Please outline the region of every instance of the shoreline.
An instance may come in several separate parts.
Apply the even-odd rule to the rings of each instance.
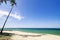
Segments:
[[[31,33],[19,31],[2,31],[5,33],[12,33],[13,35],[11,37],[12,40],[60,40],[60,36],[56,35],[48,34],[43,34]]]
[[[4,30],[8,31],[6,30],[11,31],[19,31],[31,33],[43,34],[51,34],[56,35],[60,35],[60,29],[56,28],[6,28]]]
[[[60,34],[56,32],[55,33],[51,33],[47,32],[49,33],[45,32],[34,32],[28,31],[30,32],[26,31],[16,30],[3,30],[6,31],[10,31],[14,32],[12,31],[19,32],[29,33],[36,34],[48,34],[60,36]]]

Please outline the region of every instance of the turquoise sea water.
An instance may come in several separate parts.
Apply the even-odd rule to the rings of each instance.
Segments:
[[[13,31],[11,30],[17,31],[21,31],[34,33],[38,33],[49,34],[60,35],[60,28],[6,28],[3,30],[8,30]]]

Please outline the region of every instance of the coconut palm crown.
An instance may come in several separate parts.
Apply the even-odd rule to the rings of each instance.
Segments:
[[[16,4],[15,0],[6,0],[0,0],[0,4],[4,2],[5,2],[6,5],[7,3],[7,1],[9,1],[11,4],[11,6],[16,5]]]

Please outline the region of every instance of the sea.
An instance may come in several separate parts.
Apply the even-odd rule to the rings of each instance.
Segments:
[[[59,35],[60,37],[60,28],[4,28],[4,30],[15,31],[20,31],[32,33],[35,33],[42,34],[40,33],[44,34],[48,34]],[[0,29],[1,31],[1,27]]]

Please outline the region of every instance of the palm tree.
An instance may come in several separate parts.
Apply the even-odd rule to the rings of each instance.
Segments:
[[[16,4],[15,0],[0,0],[0,4],[1,3],[5,2],[7,5],[7,1],[9,1],[11,3],[11,7],[12,6],[10,11],[4,23],[0,33],[2,34],[3,32],[3,30],[8,19],[10,14],[12,11],[14,5],[16,5]]]

